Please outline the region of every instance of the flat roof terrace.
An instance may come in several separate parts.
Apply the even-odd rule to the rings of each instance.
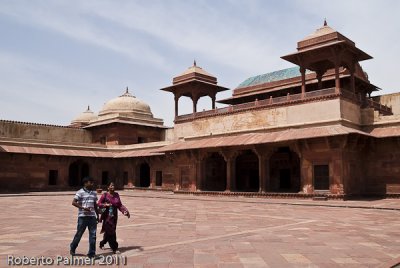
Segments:
[[[343,90],[339,93],[335,92],[335,88],[326,88],[324,89],[306,92],[304,96],[301,94],[295,94],[279,97],[272,97],[260,100],[257,99],[253,101],[210,110],[181,115],[175,117],[175,123],[179,123],[196,120],[196,119],[221,115],[241,112],[249,110],[264,109],[272,107],[293,105],[320,100],[343,98],[355,102],[364,108],[366,107],[370,107],[382,114],[387,115],[392,115],[392,109],[369,98],[362,99],[360,95],[355,94],[346,90]]]

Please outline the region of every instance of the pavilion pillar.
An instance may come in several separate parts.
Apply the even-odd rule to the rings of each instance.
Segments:
[[[214,94],[210,96],[212,100],[212,109],[216,109],[215,108],[216,104],[215,106],[216,100],[216,95]]]
[[[306,69],[302,67],[300,67],[301,79],[301,94],[302,100],[305,96],[306,88],[305,75]]]
[[[356,93],[355,84],[355,75],[354,77],[355,71],[355,67],[353,63],[353,67],[352,65],[350,69],[349,67],[350,73],[350,82],[351,90],[354,94]]]
[[[175,95],[174,99],[175,101],[175,119],[178,115],[178,103],[180,96],[176,94]]]
[[[340,63],[339,58],[340,57],[336,56],[335,61],[335,93],[339,94],[340,92],[340,77],[339,73]]]
[[[318,71],[317,73],[316,71],[318,83],[318,90],[321,90],[322,88],[322,79],[323,73],[320,71]]]
[[[199,98],[196,94],[195,96],[192,96],[193,106],[193,113],[196,113],[197,111],[197,103]]]

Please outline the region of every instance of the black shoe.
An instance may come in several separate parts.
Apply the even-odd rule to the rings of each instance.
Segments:
[[[100,240],[99,247],[100,249],[104,249],[104,245],[105,243],[101,241]]]
[[[70,251],[70,255],[75,256],[76,255],[75,251],[71,249]]]

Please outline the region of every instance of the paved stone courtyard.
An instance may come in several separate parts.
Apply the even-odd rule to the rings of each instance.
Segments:
[[[120,215],[117,233],[121,253],[128,267],[379,267],[392,267],[400,261],[400,200],[395,199],[360,201],[321,201],[303,200],[196,196],[180,195],[164,192],[120,191],[122,200],[134,216],[130,220]],[[44,256],[54,259],[58,257],[69,257],[69,245],[75,232],[77,211],[71,204],[74,192],[36,193],[20,195],[0,195],[0,200],[3,209],[0,215],[0,267],[6,267],[8,257],[37,257]],[[86,255],[88,248],[88,235],[86,231],[77,250],[78,254]],[[110,248],[103,250],[97,248],[97,254],[112,257]],[[98,258],[94,266],[101,266]],[[98,242],[100,236],[98,227]]]

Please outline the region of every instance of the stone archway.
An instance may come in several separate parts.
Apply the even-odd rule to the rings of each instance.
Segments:
[[[218,153],[211,153],[208,157],[204,159],[204,190],[209,191],[226,191],[226,163],[222,155]]]
[[[89,169],[89,164],[81,160],[78,160],[70,164],[69,169],[69,178],[68,182],[71,187],[81,186],[82,179],[90,174]]]
[[[275,153],[271,155],[270,160],[270,187],[271,191],[280,192],[299,192],[301,187],[300,176],[300,160],[298,156],[295,152],[291,151],[289,147],[280,147]]]
[[[257,156],[254,152],[250,150],[246,150],[236,158],[236,189],[238,191],[255,192],[259,192],[259,161]]]

